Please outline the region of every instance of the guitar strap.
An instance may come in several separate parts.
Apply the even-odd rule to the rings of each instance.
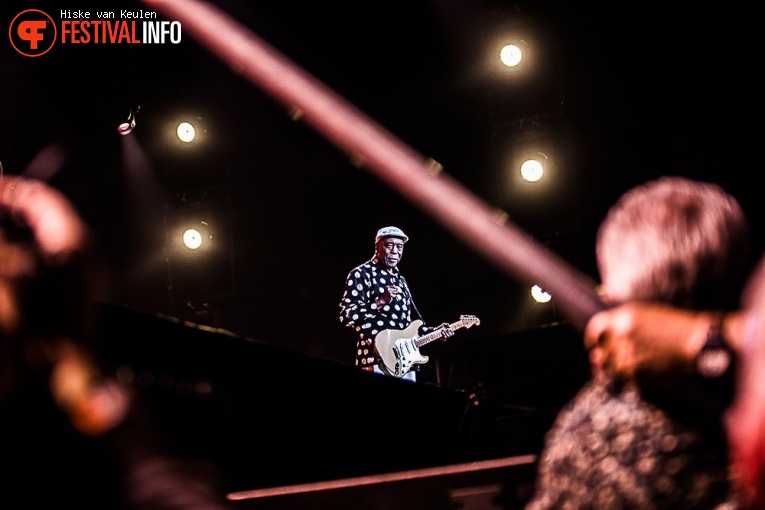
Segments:
[[[424,319],[415,304],[411,290],[409,288],[405,278],[399,273],[398,275],[402,285],[405,289],[409,295],[410,304],[414,312],[416,313],[417,317],[423,321],[423,325],[425,323]],[[417,364],[410,369],[415,372],[420,372],[420,366]]]
[[[425,324],[425,320],[415,304],[411,290],[409,288],[405,278],[399,273],[399,278],[402,284],[406,289],[409,295],[410,303],[414,311],[420,320],[422,320]]]

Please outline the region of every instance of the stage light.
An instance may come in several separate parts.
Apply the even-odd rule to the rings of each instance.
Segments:
[[[531,294],[535,301],[539,303],[548,303],[551,299],[551,295],[545,291],[538,285],[534,285],[531,289]]]
[[[126,135],[132,132],[136,125],[136,113],[140,110],[140,106],[134,111],[130,110],[128,117],[126,121],[119,124],[117,129],[120,135]]]
[[[494,43],[492,54],[493,64],[501,74],[501,76],[506,77],[510,75],[518,77],[528,74],[533,58],[531,46],[526,40],[518,36],[517,30],[512,30],[517,33],[508,39],[507,35],[503,36],[501,40]]]
[[[179,227],[178,231],[182,245],[182,247],[186,249],[186,253],[193,252],[207,252],[214,249],[213,244],[214,238],[213,233],[213,229],[207,221],[198,219],[189,221],[187,218]],[[198,255],[192,255],[195,257]]]
[[[183,122],[178,125],[177,130],[177,135],[180,140],[186,143],[193,141],[195,137],[195,129],[189,122]]]
[[[186,247],[190,249],[195,250],[200,248],[202,244],[202,235],[199,230],[192,228],[186,230],[183,234],[183,242]]]
[[[544,173],[544,167],[541,159],[528,159],[522,163],[520,170],[522,177],[529,182],[536,182],[540,180]],[[542,156],[546,159],[546,155],[539,153]]]
[[[218,186],[192,189],[176,193],[173,199],[166,204],[165,213],[165,259],[167,271],[168,291],[171,301],[178,304],[190,301],[197,302],[214,300],[224,296],[229,296],[233,291],[233,264],[230,226],[229,191],[228,184]]]
[[[514,44],[506,44],[500,51],[500,59],[502,63],[508,67],[514,67],[518,65],[521,61],[523,57],[523,52],[520,47]]]

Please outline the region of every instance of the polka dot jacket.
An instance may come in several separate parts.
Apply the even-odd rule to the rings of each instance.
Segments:
[[[373,340],[379,332],[388,329],[404,329],[412,323],[412,310],[411,295],[405,280],[399,273],[397,268],[389,269],[375,257],[350,271],[346,279],[345,289],[340,304],[340,322],[347,327],[352,328],[357,334],[355,362],[357,367],[366,370],[372,370],[378,359],[374,351]],[[382,296],[384,290],[387,285],[395,285],[400,291],[395,300],[378,309],[374,301]]]

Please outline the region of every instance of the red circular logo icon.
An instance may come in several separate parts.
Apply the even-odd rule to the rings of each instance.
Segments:
[[[9,31],[9,37],[12,45],[16,51],[25,56],[32,57],[38,57],[48,52],[56,42],[57,34],[56,26],[52,18],[46,13],[42,11],[34,9],[30,9],[21,12],[12,20]]]

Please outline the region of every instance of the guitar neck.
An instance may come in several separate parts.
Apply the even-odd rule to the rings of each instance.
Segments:
[[[422,336],[415,339],[415,344],[418,348],[442,337],[443,335],[443,329],[439,329]],[[463,327],[464,327],[464,323],[462,321],[458,321],[453,323],[448,326],[450,330],[454,331]]]

